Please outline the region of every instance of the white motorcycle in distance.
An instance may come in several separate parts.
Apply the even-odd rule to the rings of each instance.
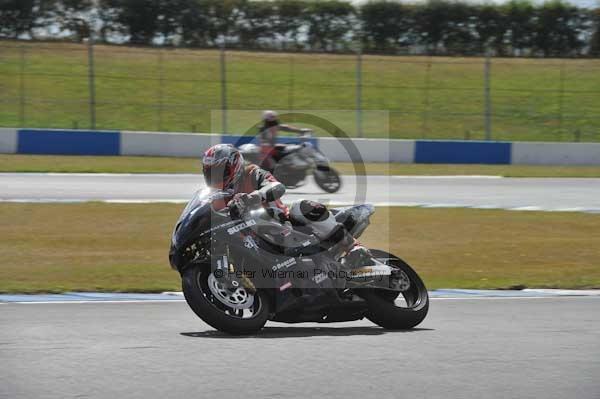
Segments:
[[[265,169],[270,171],[279,181],[289,188],[295,188],[303,185],[307,177],[311,172],[317,185],[326,192],[331,193],[337,192],[341,186],[341,178],[337,171],[331,167],[328,160],[325,155],[316,148],[309,140],[313,135],[309,132],[302,135],[298,144],[278,144],[278,157],[270,162],[265,162],[261,163],[261,155],[260,146],[253,144],[245,144],[240,146],[239,149],[245,160],[257,164]]]

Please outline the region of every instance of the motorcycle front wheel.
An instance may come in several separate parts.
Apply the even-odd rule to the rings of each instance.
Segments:
[[[429,302],[428,292],[422,280],[414,270],[405,262],[401,259],[384,251],[376,250],[371,250],[373,257],[398,270],[403,281],[407,288],[401,292],[388,290],[364,289],[359,293],[367,302],[369,310],[366,316],[372,322],[387,329],[399,330],[410,329],[421,323],[425,318],[428,312]]]
[[[182,274],[182,288],[186,301],[192,310],[205,322],[217,330],[234,335],[244,335],[257,333],[262,329],[269,317],[269,302],[268,297],[264,291],[259,290],[252,294],[241,286],[234,289],[230,289],[226,287],[213,276],[208,265],[199,265],[186,268]]]
[[[328,166],[319,166],[314,170],[313,174],[316,184],[322,189],[328,193],[334,193],[338,191],[341,187],[341,178],[336,170]]]

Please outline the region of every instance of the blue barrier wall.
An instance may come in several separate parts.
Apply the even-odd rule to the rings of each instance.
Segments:
[[[511,143],[505,142],[454,141],[426,141],[416,140],[414,163],[472,164],[511,164]]]
[[[231,144],[237,146],[250,143],[255,143],[259,142],[257,136],[248,136],[226,135],[221,135],[221,142],[227,144]],[[284,144],[295,144],[299,143],[299,137],[283,136],[279,136],[277,142]],[[318,147],[318,138],[311,138],[307,140],[314,146]]]
[[[80,131],[40,130],[18,130],[18,139],[17,152],[22,154],[85,155],[120,155],[120,132]]]
[[[363,159],[369,162],[388,162],[450,164],[542,164],[565,165],[600,165],[600,143],[547,143],[462,141],[354,139],[353,143],[359,151]],[[257,141],[255,136],[195,134],[184,133],[88,131],[39,129],[15,129],[1,128],[0,133],[0,153],[86,155],[137,155],[160,156],[199,156],[208,146],[220,142],[238,145]],[[349,162],[347,151],[339,142],[332,138],[320,139],[311,137],[310,142],[317,147],[320,143],[325,154],[333,161]],[[295,143],[299,141],[297,137],[280,137],[281,143]]]

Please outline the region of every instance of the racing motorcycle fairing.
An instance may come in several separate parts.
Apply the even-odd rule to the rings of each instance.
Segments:
[[[214,208],[215,202],[220,202],[232,196],[232,192],[206,189],[196,192],[183,211],[173,231],[171,244],[170,259],[173,268],[179,270],[184,266],[180,263],[184,260],[177,256],[178,251],[190,245],[197,238],[209,239],[208,235],[221,229],[226,229],[229,234],[247,229],[254,232],[252,240],[256,241],[259,248],[271,254],[286,253],[291,256],[307,255],[320,251],[324,248],[316,237],[293,229],[269,218],[264,209],[252,210],[250,221],[230,220],[226,209],[222,211]],[[375,208],[371,205],[359,205],[351,207],[332,209],[337,221],[343,225],[354,237],[358,238],[369,224],[369,218]],[[245,238],[244,245],[250,245],[250,239]],[[194,258],[200,260],[200,254]]]
[[[272,219],[264,209],[253,210],[244,219],[232,220],[226,210],[213,205],[231,196],[230,192],[211,190],[203,190],[196,193],[182,213],[173,232],[169,259],[172,267],[182,273],[189,265],[206,265],[216,277],[218,273],[230,282],[243,285],[250,290],[265,289],[271,292],[274,313],[282,313],[281,318],[289,322],[298,316],[297,321],[322,321],[324,312],[332,317],[327,321],[342,320],[351,320],[359,314],[345,306],[352,300],[338,296],[346,287],[373,287],[377,284],[384,284],[383,288],[387,288],[387,282],[375,283],[374,278],[378,276],[389,276],[391,268],[381,264],[340,277],[340,271],[345,267],[335,258],[331,243],[325,244],[314,236],[295,230],[291,226]],[[375,209],[369,205],[332,209],[337,221],[355,236],[359,236],[369,223],[369,217]],[[302,309],[303,316],[293,315],[295,309]],[[343,304],[338,313],[332,309]],[[307,309],[312,309],[316,312],[312,314]]]
[[[370,216],[375,212],[375,208],[371,203],[341,208],[334,208],[330,210],[334,215],[338,223],[342,223],[348,232],[356,238],[359,238],[369,225],[370,223]]]
[[[323,251],[320,241],[313,235],[303,233],[270,217],[264,208],[254,210],[244,219],[230,219],[227,209],[217,209],[214,204],[232,196],[230,192],[215,190],[202,190],[196,192],[182,213],[173,231],[169,258],[172,267],[180,271],[193,261],[196,263],[209,260],[210,255],[217,256],[224,246],[228,247],[230,251],[243,253],[239,259],[254,260],[254,264],[282,263],[281,257],[291,258],[303,256],[310,256]]]
[[[215,201],[223,200],[232,194],[228,192],[205,189],[196,192],[182,212],[175,226],[171,240],[171,247],[169,253],[169,260],[172,268],[181,271],[185,265],[193,260],[201,260],[210,256],[203,244],[207,244],[210,239],[207,234],[216,226],[223,225],[223,227],[234,224],[227,216],[213,211],[213,205]]]

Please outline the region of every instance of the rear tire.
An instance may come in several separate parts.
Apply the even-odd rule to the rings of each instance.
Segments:
[[[244,319],[231,314],[232,311],[216,299],[208,287],[208,278],[210,274],[210,266],[194,266],[186,269],[182,274],[182,288],[186,301],[192,310],[205,322],[217,330],[234,335],[244,335],[257,333],[262,329],[269,317],[269,302],[268,297],[264,291],[258,290],[254,295],[254,312],[251,317]],[[230,314],[226,313],[229,309]]]
[[[313,174],[316,184],[322,189],[328,193],[334,193],[338,191],[341,187],[341,178],[336,170],[328,166],[319,166],[314,170]]]
[[[365,289],[357,293],[366,299],[368,304],[369,310],[366,316],[372,322],[386,329],[399,330],[411,329],[421,323],[425,318],[428,312],[429,302],[428,294],[425,286],[422,280],[414,270],[405,262],[399,258],[386,252],[377,250],[371,250],[375,258],[389,258],[385,263],[401,270],[408,276],[411,284],[410,288],[406,291],[398,294],[393,291]],[[398,307],[394,302],[399,295],[403,295],[408,307]]]

